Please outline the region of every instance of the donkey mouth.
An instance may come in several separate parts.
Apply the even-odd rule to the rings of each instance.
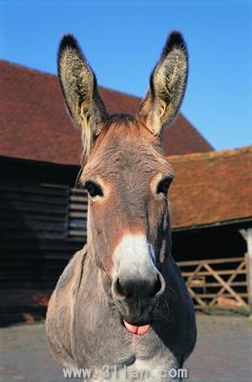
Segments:
[[[143,335],[149,332],[150,328],[150,324],[141,325],[141,326],[134,325],[124,320],[123,321],[124,327],[131,333],[137,335]]]

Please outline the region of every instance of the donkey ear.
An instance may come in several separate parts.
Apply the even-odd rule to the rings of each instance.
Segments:
[[[175,116],[181,104],[185,91],[188,72],[188,56],[186,46],[182,36],[179,32],[174,31],[169,36],[162,52],[160,60],[155,67],[151,75],[150,82],[150,88],[140,107],[140,116],[145,119],[145,123],[148,129],[152,131],[154,135],[159,135],[163,125],[171,122]]]
[[[71,35],[65,35],[61,40],[58,52],[58,74],[66,105],[70,115],[75,123],[82,128],[82,137],[85,157],[89,154],[95,139],[100,132],[103,124],[107,117],[107,114],[105,106],[98,92],[96,77],[81,51],[75,38]]]

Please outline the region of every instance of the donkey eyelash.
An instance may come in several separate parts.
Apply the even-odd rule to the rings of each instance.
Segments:
[[[101,196],[99,197],[103,196],[103,192],[101,186],[97,183],[93,181],[89,180],[91,181],[86,181],[84,184],[84,189],[87,190],[88,194],[92,197]]]
[[[157,188],[156,190],[157,194],[162,194],[166,195],[169,189],[169,187],[173,179],[174,178],[167,176],[169,177],[167,177],[163,179],[158,183]]]

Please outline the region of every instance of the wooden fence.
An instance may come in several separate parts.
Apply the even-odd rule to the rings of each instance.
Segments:
[[[247,283],[247,275],[248,271],[247,266],[247,257],[243,257],[216,259],[178,262],[178,265],[181,270],[190,294],[193,299],[196,308],[206,310],[220,308],[224,308],[249,311]]]

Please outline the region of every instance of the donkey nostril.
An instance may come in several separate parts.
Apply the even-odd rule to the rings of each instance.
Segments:
[[[119,278],[118,278],[115,283],[115,291],[118,296],[122,297],[131,298],[133,294],[131,290],[128,288],[122,285]]]
[[[157,275],[148,279],[125,280],[118,277],[115,281],[113,285],[113,290],[115,297],[122,299],[126,299],[130,300],[142,298],[145,299],[151,299],[161,294],[164,289],[164,281],[161,275],[157,273]]]
[[[122,285],[119,278],[118,278],[115,283],[115,285],[114,289],[116,293],[119,297],[124,297],[128,299],[130,299],[134,297],[134,289],[130,283],[126,283],[125,285]]]
[[[156,279],[155,282],[154,288],[152,290],[150,294],[150,297],[154,297],[161,291],[163,286],[160,278],[160,275],[158,274]]]
[[[120,283],[119,278],[118,278],[115,283],[115,289],[116,293],[122,297],[126,296],[125,295],[124,290],[121,284]]]

